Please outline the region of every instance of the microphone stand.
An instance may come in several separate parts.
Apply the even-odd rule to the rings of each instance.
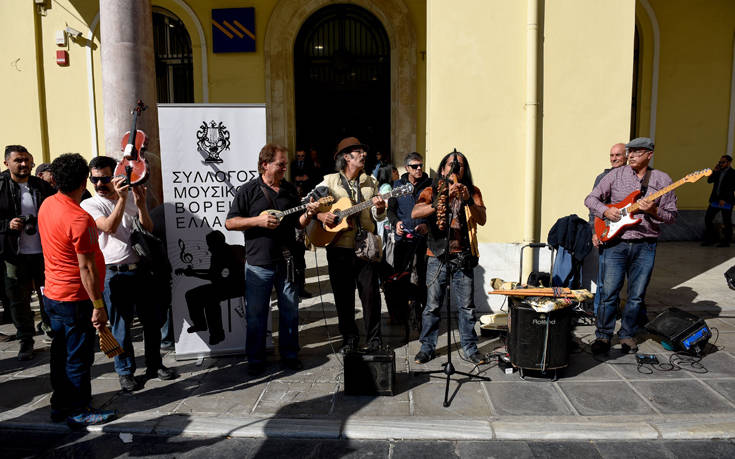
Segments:
[[[435,374],[444,374],[446,378],[443,406],[450,407],[449,394],[449,385],[452,375],[457,374],[465,376],[471,379],[475,378],[486,381],[490,381],[490,377],[459,371],[457,371],[452,363],[452,337],[451,314],[451,288],[454,270],[450,268],[449,259],[449,253],[451,229],[451,217],[447,216],[447,221],[446,242],[444,256],[444,267],[447,278],[447,283],[445,289],[444,304],[446,305],[447,321],[447,361],[442,364],[443,369],[439,370],[413,371],[414,376],[422,374],[430,375]],[[452,171],[449,176],[460,168],[455,154],[452,166]],[[449,192],[449,184],[446,188],[447,206],[450,207]],[[449,182],[449,178],[445,179]]]

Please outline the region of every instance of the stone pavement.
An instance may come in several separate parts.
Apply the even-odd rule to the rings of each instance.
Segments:
[[[120,419],[88,430],[109,433],[126,432],[167,436],[301,437],[329,439],[484,440],[665,440],[735,438],[735,307],[730,300],[735,293],[727,288],[721,273],[735,261],[735,249],[700,248],[697,243],[673,242],[660,244],[654,276],[647,299],[652,316],[671,305],[698,312],[719,332],[715,348],[701,362],[703,369],[684,366],[680,371],[638,371],[632,355],[621,355],[616,345],[607,358],[595,360],[586,347],[570,355],[570,365],[555,382],[542,375],[522,381],[517,373],[506,375],[492,364],[476,369],[453,352],[452,360],[459,371],[478,371],[492,380],[488,382],[470,381],[455,374],[450,385],[451,406],[443,408],[445,378],[411,374],[418,369],[439,369],[448,354],[445,345],[439,346],[439,357],[425,366],[412,362],[419,345],[414,336],[408,344],[403,343],[403,328],[390,326],[384,309],[384,331],[387,343],[396,349],[397,390],[393,397],[346,396],[343,391],[342,357],[334,352],[340,343],[326,269],[319,268],[324,305],[316,298],[301,302],[301,356],[306,368],[296,373],[280,369],[275,355],[264,376],[249,378],[244,357],[224,357],[177,361],[173,352],[165,353],[164,364],[177,368],[181,377],[172,381],[149,380],[143,389],[132,394],[122,394],[111,361],[98,351],[93,369],[94,406],[120,409]],[[18,345],[15,341],[0,343],[0,430],[67,431],[66,425],[49,422],[49,351],[38,339],[36,359],[26,363],[16,360]],[[640,351],[657,354],[662,363],[670,358],[659,344],[648,336]],[[309,291],[318,292],[314,257],[307,253]],[[574,334],[585,344],[593,339],[593,326],[578,326]],[[480,350],[488,353],[501,346],[499,340],[480,337]],[[142,337],[139,329],[135,352],[142,356]],[[0,332],[12,333],[12,325],[1,325]],[[142,358],[138,357],[139,375],[144,371]],[[438,343],[447,343],[444,331]]]

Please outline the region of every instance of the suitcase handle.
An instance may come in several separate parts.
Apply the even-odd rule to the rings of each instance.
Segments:
[[[551,252],[551,257],[550,276],[554,275],[553,274],[554,256],[554,251],[553,247],[545,243],[540,242],[536,243],[529,243],[522,246],[520,251],[519,272],[519,284],[523,284],[523,278],[522,280],[523,272],[523,253],[524,249],[528,247],[532,248],[548,248]]]

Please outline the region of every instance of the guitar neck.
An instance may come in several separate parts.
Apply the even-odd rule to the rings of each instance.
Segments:
[[[340,212],[341,217],[345,218],[369,208],[370,208],[374,205],[372,199],[362,202]],[[388,193],[378,195],[385,200],[393,196],[393,191]]]
[[[652,201],[656,199],[686,183],[686,177],[684,177],[664,188],[650,195],[643,198],[647,201]],[[637,203],[633,203],[629,209],[629,213],[635,212],[639,209],[639,205]]]
[[[307,205],[308,204],[304,204],[282,211],[284,217],[285,216],[286,216],[300,211],[306,209]]]

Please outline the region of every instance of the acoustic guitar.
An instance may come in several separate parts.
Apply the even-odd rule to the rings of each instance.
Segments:
[[[307,208],[308,202],[300,205],[283,211],[275,209],[270,209],[262,211],[259,215],[264,215],[266,214],[271,215],[277,218],[280,223],[286,216],[287,216],[297,212],[302,211]],[[332,196],[328,196],[317,199],[321,211],[321,208],[330,204],[335,200]]]
[[[328,245],[334,240],[338,233],[348,230],[352,226],[349,217],[373,206],[372,199],[353,205],[351,199],[344,197],[338,200],[330,207],[329,211],[337,216],[334,226],[330,227],[315,219],[310,222],[306,229],[307,235],[312,244],[319,247],[323,247]],[[393,189],[391,192],[379,195],[382,199],[386,200],[392,197],[397,197],[407,195],[413,193],[413,186],[410,182],[400,187]]]
[[[609,207],[615,207],[620,209],[621,220],[615,222],[611,221],[606,218],[602,218],[595,217],[594,227],[596,234],[602,242],[607,242],[614,238],[623,232],[626,228],[640,223],[642,219],[641,215],[637,216],[632,214],[639,211],[639,206],[636,202],[640,194],[640,190],[636,190],[630,194],[622,202],[606,205]],[[645,201],[653,201],[659,197],[677,188],[685,183],[694,183],[704,176],[708,176],[712,174],[712,169],[705,169],[693,172],[657,192],[643,198]]]

